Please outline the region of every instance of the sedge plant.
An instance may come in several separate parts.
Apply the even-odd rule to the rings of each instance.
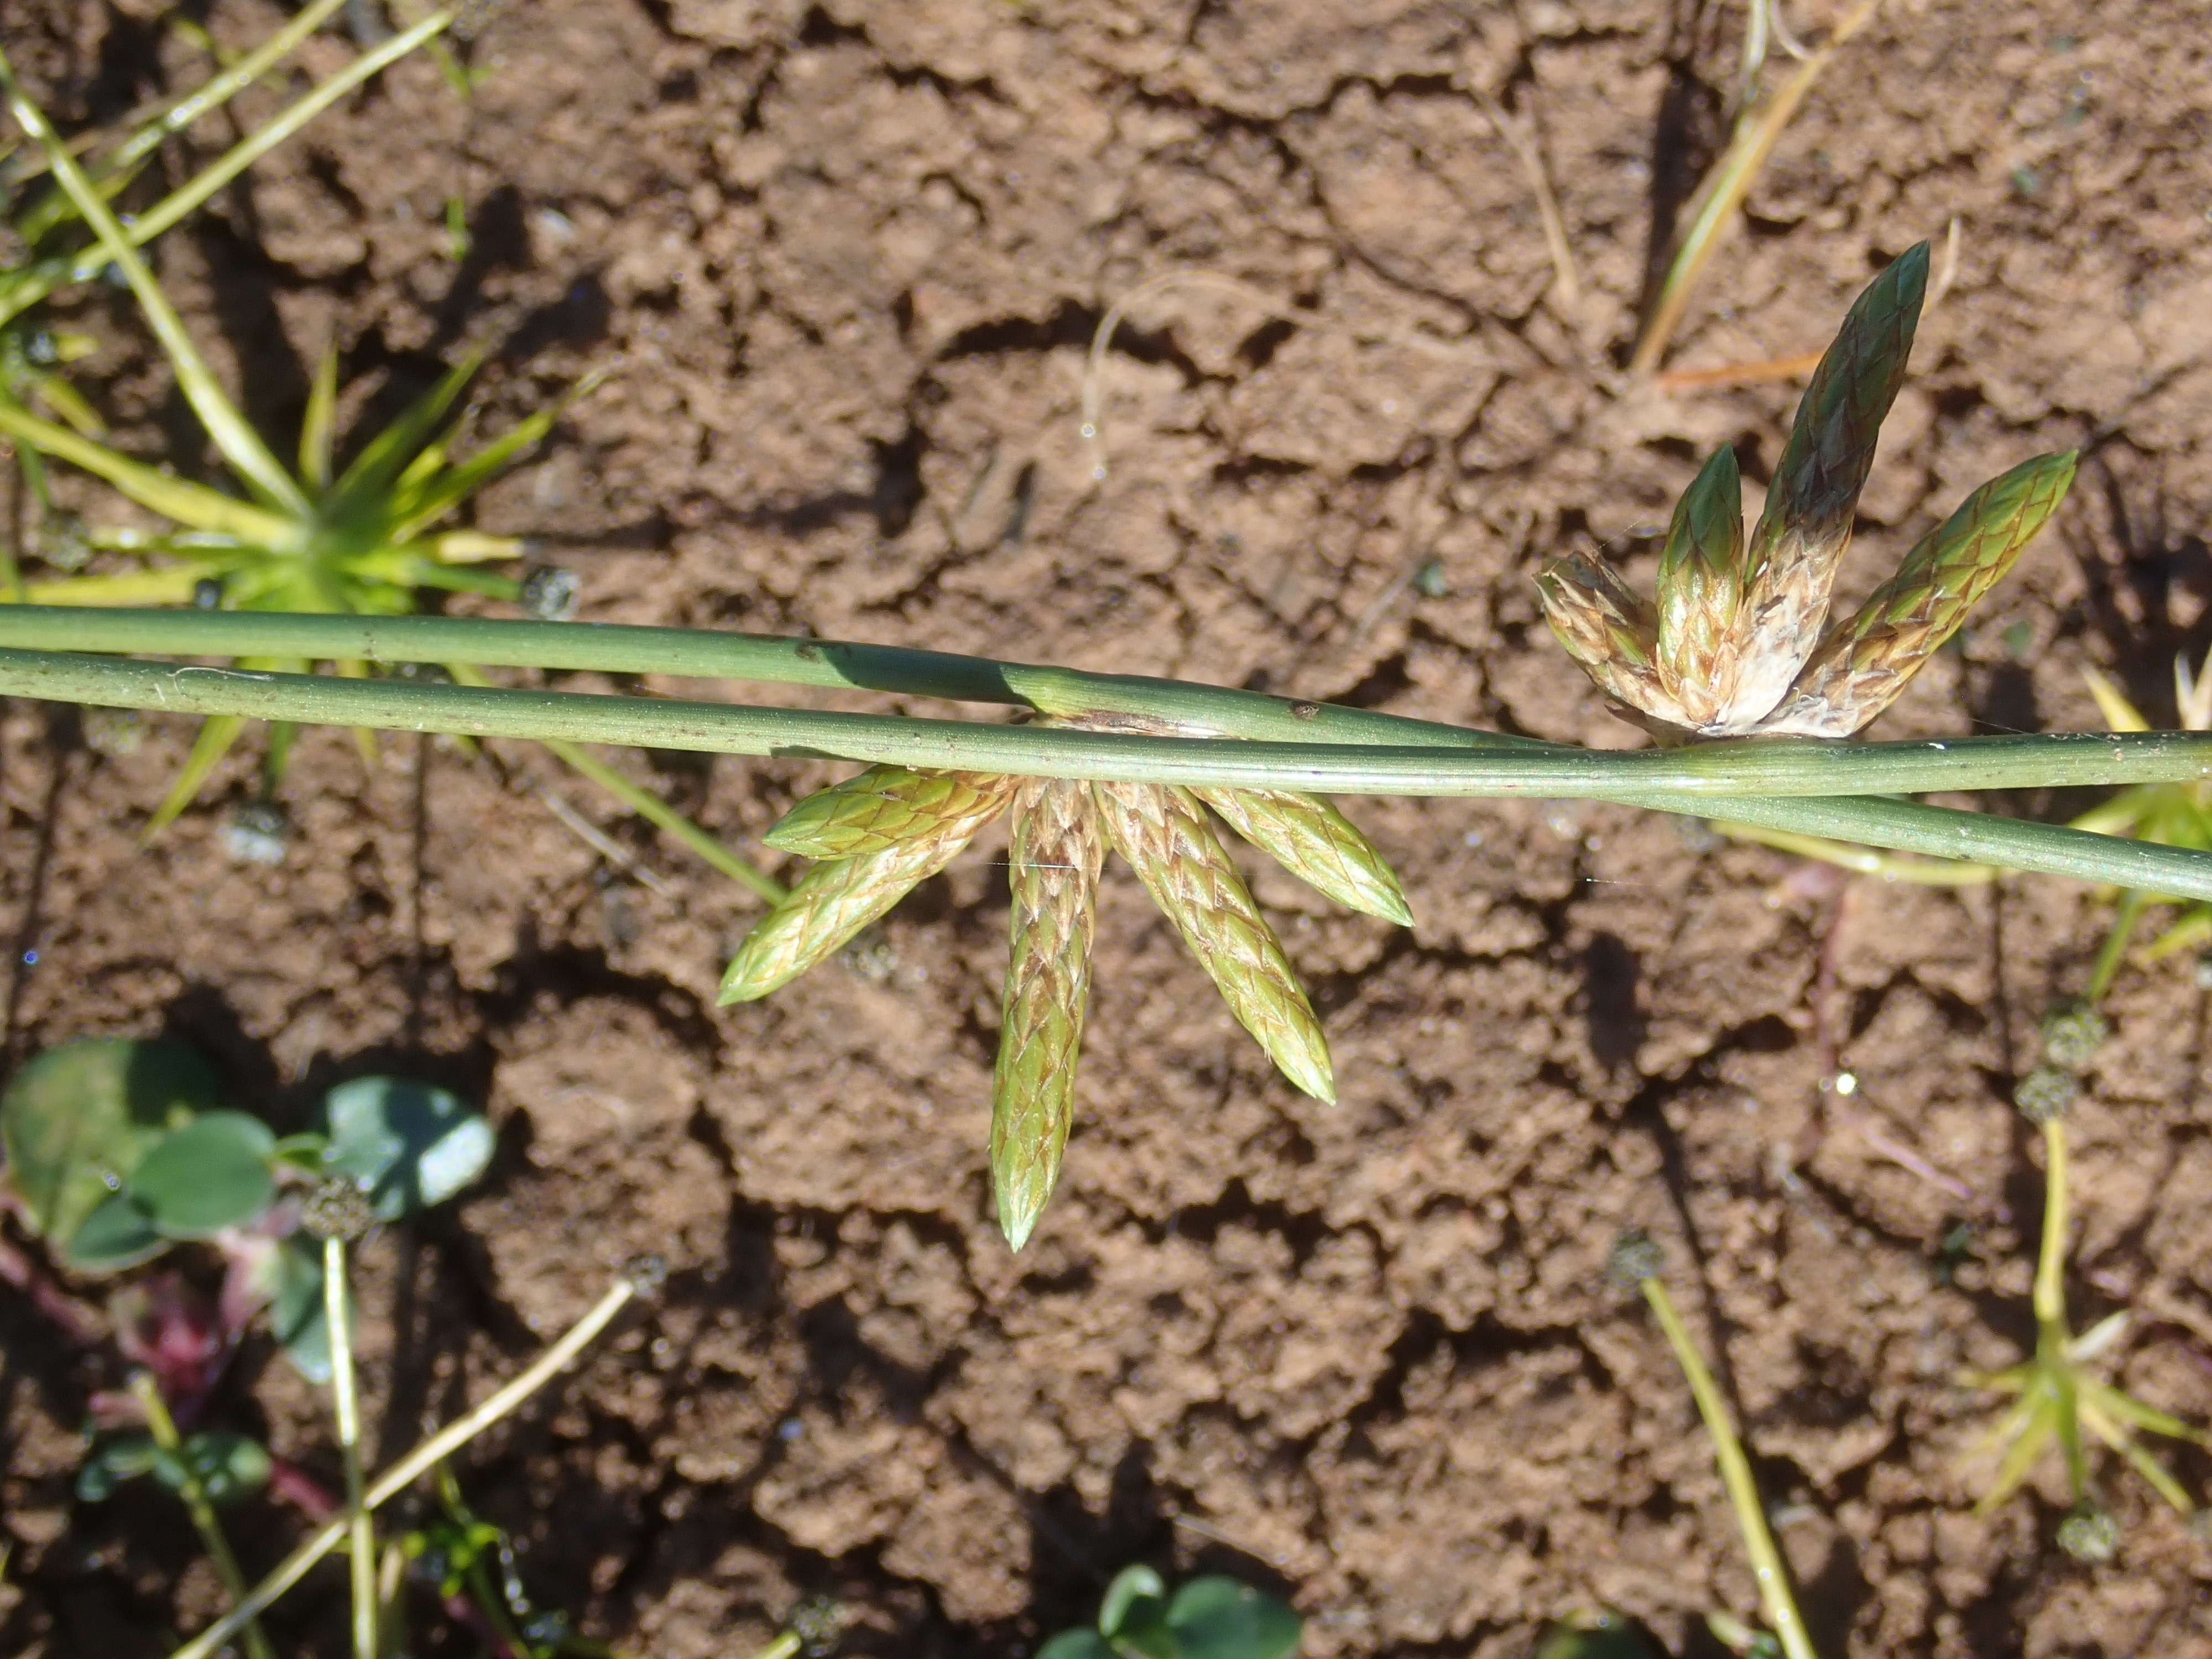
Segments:
[[[0,409],[52,416],[83,441],[104,436],[100,417],[59,371],[94,349],[89,336],[40,325],[33,309],[60,289],[95,277],[111,261],[97,238],[88,240],[81,213],[70,192],[48,178],[50,158],[43,145],[0,148]],[[131,185],[170,137],[185,131],[275,68],[337,10],[344,0],[313,0],[296,17],[198,88],[109,134],[90,134],[67,148],[103,201],[114,201]],[[133,247],[146,246],[334,101],[437,33],[447,19],[440,12],[358,59],[257,127],[179,185],[118,223]],[[43,550],[49,562],[70,568],[82,562],[87,550],[70,520],[55,509],[40,449],[19,441],[15,447],[22,484],[40,509]],[[21,599],[21,580],[12,550],[0,548],[0,597]]]
[[[2021,1079],[2014,1097],[2020,1109],[2039,1129],[2045,1159],[2043,1228],[2031,1295],[2037,1336],[2033,1353],[2016,1364],[1992,1372],[1968,1371],[1959,1379],[1971,1389],[2006,1397],[2012,1402],[1971,1451],[1975,1455],[2003,1448],[1996,1470],[1976,1506],[1977,1515],[1990,1514],[2019,1491],[2043,1455],[2055,1443],[2063,1462],[2069,1507],[2057,1530],[2057,1542],[2069,1553],[2093,1562],[2110,1559],[2118,1546],[2118,1522],[2100,1499],[2089,1465],[2084,1431],[2117,1454],[2184,1520],[2195,1522],[2202,1513],[2171,1471],[2137,1437],[2147,1434],[2212,1447],[2212,1434],[2120,1391],[2098,1374],[2097,1363],[2122,1340],[2131,1321],[2128,1310],[2118,1310],[2077,1335],[2070,1327],[2065,1294],[2067,1237],[2070,1216],[2068,1115],[2081,1088],[2078,1075],[2106,1035],[2106,1024],[2093,1005],[2085,1002],[2057,1009],[2044,1023],[2044,1060]]]
[[[524,602],[543,615],[562,615],[573,605],[574,580],[548,569],[521,580],[487,567],[521,556],[521,539],[445,526],[465,501],[550,432],[569,403],[597,384],[593,376],[462,459],[450,453],[461,422],[455,410],[482,358],[471,353],[388,425],[365,441],[343,471],[335,466],[336,351],[320,357],[298,438],[296,470],[283,465],[229,400],[119,222],[38,107],[24,96],[1,53],[0,78],[19,124],[40,143],[60,185],[131,287],[201,424],[244,492],[243,501],[126,458],[91,435],[0,400],[0,428],[26,456],[40,452],[85,469],[171,525],[164,532],[93,534],[87,540],[153,561],[143,568],[16,586],[27,602],[106,605],[191,604],[204,607],[386,616],[411,612],[422,589],[472,592]],[[553,737],[545,743],[564,763],[673,836],[704,861],[773,902],[783,888],[652,793],[572,744]],[[192,800],[243,729],[243,720],[219,715],[207,720],[173,788],[151,815],[145,833],[155,836]],[[261,799],[267,811],[289,751],[295,723],[277,720],[272,732]],[[356,67],[388,62],[449,21],[441,9],[360,60]],[[257,665],[305,671],[311,660],[280,654]],[[455,679],[479,683],[463,659],[438,665]],[[363,659],[333,659],[339,675],[366,675]]]
[[[1539,590],[1561,638],[1620,709],[1662,736],[1658,750],[1605,753],[1252,692],[866,645],[693,630],[426,617],[0,606],[0,693],[224,717],[851,761],[867,769],[794,807],[770,838],[817,861],[741,945],[721,983],[725,1001],[759,998],[821,962],[1002,816],[1012,823],[1012,945],[995,1076],[991,1164],[1002,1226],[1017,1245],[1030,1235],[1056,1181],[1072,1121],[1097,888],[1106,848],[1120,851],[1202,962],[1240,1020],[1294,1085],[1325,1100],[1335,1086],[1322,1024],[1220,840],[1216,818],[1340,902],[1402,926],[1413,910],[1382,854],[1323,796],[1376,793],[1603,799],[1808,837],[2212,899],[2212,853],[1911,802],[1912,791],[2197,782],[2212,775],[2212,733],[2057,733],[1908,743],[1841,743],[1887,706],[2052,512],[2073,472],[2070,455],[2038,457],[1975,493],[1850,619],[1827,621],[1828,596],[1881,420],[1900,380],[1927,264],[1924,247],[1899,259],[1862,295],[1805,395],[1759,526],[1745,538],[1727,452],[1705,468],[1674,515],[1656,605],[1637,598],[1604,566],[1569,559],[1547,568]],[[592,670],[809,685],[1013,706],[1029,717],[1020,725],[501,688],[472,669],[463,684],[294,672],[313,660]],[[129,652],[234,657],[231,670],[136,661]]]
[[[517,598],[516,580],[480,568],[520,555],[519,539],[440,527],[475,491],[550,430],[567,400],[540,410],[463,459],[450,459],[455,406],[481,361],[471,354],[337,469],[334,465],[337,356],[332,348],[319,360],[298,441],[296,470],[283,465],[231,402],[103,198],[0,57],[0,80],[19,125],[45,148],[58,182],[130,285],[173,368],[185,397],[245,494],[242,500],[141,464],[71,428],[0,403],[0,429],[21,446],[84,468],[171,524],[165,532],[95,533],[92,541],[152,559],[150,568],[109,574],[70,577],[25,588],[25,598],[67,603],[196,603],[241,608],[385,615],[412,611],[420,588],[466,589]],[[206,723],[176,784],[153,815],[148,833],[155,832],[190,803],[239,734],[242,722],[218,717]],[[272,744],[271,782],[280,774],[290,733],[280,727]],[[362,664],[340,661],[339,672],[364,672]]]

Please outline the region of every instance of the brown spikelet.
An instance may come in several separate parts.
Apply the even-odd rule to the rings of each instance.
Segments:
[[[1113,845],[1128,862],[1213,979],[1232,1012],[1289,1079],[1304,1091],[1324,1101],[1334,1101],[1333,1076],[1322,1030],[1275,935],[1258,912],[1243,883],[1194,796],[1182,787],[1099,782],[1091,786]]]
[[[1853,510],[1872,465],[1881,426],[1902,384],[1926,285],[1929,252],[1922,242],[1891,263],[1857,298],[1807,386],[1781,454],[1760,519],[1745,550],[1745,591],[1739,623],[1747,644],[1737,685],[1720,724],[1729,732],[1747,731],[1777,708],[1820,637],[1838,562],[1850,539]]]
[[[1193,792],[1237,830],[1239,835],[1325,896],[1347,908],[1408,927],[1413,920],[1401,885],[1381,853],[1336,807],[1321,797],[1300,792],[1199,787]]]
[[[836,859],[883,849],[987,808],[994,814],[1008,798],[1006,779],[993,775],[915,770],[894,765],[878,765],[798,802],[763,838],[766,845],[812,859]]]
[[[1085,1024],[1103,834],[1088,785],[1060,780],[1024,780],[1012,798],[1010,855],[1011,951],[995,1071],[990,1157],[1000,1225],[1014,1250],[1024,1247],[1054,1188],[1072,1121],[1074,1079]]]
[[[890,910],[913,885],[941,870],[1011,800],[1016,779],[975,777],[977,787],[964,811],[940,817],[935,824],[882,849],[817,864],[746,936],[725,973],[717,1000],[724,1004],[762,998],[835,952],[862,928]]]
[[[1619,713],[1640,721],[1644,715],[1685,729],[1691,724],[1664,685],[1655,663],[1658,629],[1654,606],[1631,590],[1609,565],[1575,553],[1551,562],[1536,577],[1540,604],[1552,630]]]

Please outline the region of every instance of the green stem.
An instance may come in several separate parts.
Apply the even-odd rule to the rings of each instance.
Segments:
[[[798,1634],[787,1632],[780,1635],[765,1648],[754,1656],[754,1659],[795,1659],[803,1644]]]
[[[1143,720],[1258,742],[1453,750],[1515,757],[1499,774],[1522,772],[1548,757],[1577,780],[1618,773],[1621,792],[1658,790],[1727,795],[1859,795],[1938,790],[2100,786],[2212,781],[2212,732],[2057,733],[1869,744],[1792,738],[1705,743],[1668,750],[1597,751],[1369,711],[1174,680],[1109,675],[901,647],[683,629],[489,619],[40,606],[0,608],[0,646],[44,651],[276,657],[379,663],[426,662],[759,681],[1007,705],[1057,717],[1123,715]],[[1536,773],[1528,786],[1480,793],[1543,793]]]
[[[364,1497],[364,1506],[373,1511],[506,1414],[559,1373],[615,1316],[637,1292],[629,1279],[618,1279],[574,1326],[513,1379],[466,1413],[423,1441],[370,1485]],[[222,1617],[172,1653],[169,1659],[207,1659],[346,1538],[349,1523],[341,1516],[307,1539]]]
[[[354,1650],[356,1659],[378,1659],[376,1566],[373,1517],[364,1500],[358,1395],[351,1346],[351,1326],[344,1243],[335,1236],[324,1242],[324,1290],[336,1419],[346,1483]]]
[[[2112,925],[2099,952],[2085,999],[2092,1006],[2100,1003],[2107,993],[2124,957],[2126,948],[2142,911],[2152,900],[2151,894],[2131,889],[2122,895]]]
[[[2090,1492],[2086,1453],[2081,1433],[2076,1377],[2064,1299],[2064,1269],[2069,1215],[2069,1145],[2063,1117],[2052,1117],[2042,1124],[2046,1155],[2046,1185],[2044,1226],[2033,1291],[2033,1306],[2037,1322],[2042,1387],[2050,1391],[2055,1408],[2055,1428],[2067,1470],[2071,1498],[2077,1506],[2089,1501]]]
[[[233,1629],[244,1626],[246,1646],[252,1659],[275,1659],[274,1651],[247,1605],[248,1593],[242,1573],[199,1477],[185,1455],[182,1438],[151,1375],[143,1371],[133,1374],[129,1385],[144,1410],[150,1432],[156,1444],[173,1458],[180,1473],[180,1496],[232,1604]]]
[[[2040,1329],[2046,1333],[2055,1332],[2062,1346],[2068,1340],[2063,1285],[2066,1237],[2069,1223],[2068,1142],[2063,1118],[2053,1117],[2042,1124],[2046,1152],[2046,1195],[2043,1231],[2033,1294],[2033,1307]]]
[[[1661,1326],[1691,1389],[1715,1449],[1716,1460],[1759,1585],[1763,1613],[1789,1659],[1818,1659],[1793,1597],[1786,1566],[1772,1536],[1747,1457],[1736,1436],[1725,1404],[1702,1357],[1682,1323],[1661,1279],[1654,1276],[1640,1281],[1640,1287]]]
[[[1814,798],[1819,787],[1898,787],[1901,777],[1924,779],[1935,745],[1713,744],[1680,750],[1602,754],[1552,745],[1511,748],[1477,732],[1449,746],[1231,741],[404,682],[171,665],[0,648],[0,694],[179,713],[767,756],[801,757],[1017,775],[1363,793],[1586,798],[1703,816],[1722,805],[1728,818],[1806,834],[2212,900],[2212,854],[1883,798]],[[2137,735],[2085,739],[2161,773],[2197,769],[2195,750],[2141,748]],[[1321,705],[1287,705],[1289,720],[1321,724]],[[2086,740],[2059,735],[2042,740],[2063,756]],[[0,606],[0,625],[29,613]],[[2171,745],[2189,734],[2156,734]]]

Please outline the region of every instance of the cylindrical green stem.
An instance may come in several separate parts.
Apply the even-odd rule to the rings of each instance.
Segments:
[[[629,1279],[618,1279],[580,1320],[520,1374],[470,1412],[426,1439],[372,1483],[364,1495],[365,1508],[373,1510],[516,1407],[558,1373],[606,1326],[636,1292]],[[308,1570],[346,1538],[349,1523],[342,1516],[305,1540],[228,1613],[172,1653],[169,1659],[208,1659],[233,1635],[303,1577]]]
[[[2033,1292],[2033,1306],[2039,1328],[2047,1332],[2055,1330],[2063,1342],[2066,1338],[2063,1279],[2067,1231],[2069,1224],[2068,1143],[2063,1117],[2053,1116],[2042,1124],[2046,1153],[2046,1193],[2043,1232]]]
[[[1620,787],[1771,795],[1855,795],[1935,790],[2099,786],[2212,780],[2212,732],[2056,733],[1873,744],[1802,739],[1712,742],[1663,751],[1601,752],[1365,710],[1179,681],[1102,674],[908,648],[698,629],[491,619],[0,605],[0,647],[45,652],[137,653],[398,663],[428,662],[759,681],[1009,705],[1060,717],[1112,714],[1262,743],[1460,750],[1521,757],[1506,769],[1563,758],[1577,777],[1614,776]]]
[[[1662,1279],[1653,1277],[1640,1280],[1640,1288],[1658,1321],[1693,1394],[1700,1415],[1714,1443],[1716,1460],[1758,1583],[1764,1615],[1789,1659],[1818,1659],[1794,1599],[1785,1564],[1774,1540],[1747,1462],[1717,1385],[1674,1307]]]
[[[780,1635],[765,1648],[754,1656],[754,1659],[793,1659],[800,1651],[803,1644],[797,1634],[787,1632]]]
[[[346,1483],[355,1659],[378,1659],[376,1565],[373,1516],[366,1503],[361,1457],[359,1402],[351,1346],[351,1323],[344,1243],[334,1236],[324,1241],[325,1312],[329,1337],[336,1420]]]
[[[2100,786],[2212,780],[2212,732],[2056,733],[1868,744],[1800,739],[1710,742],[1668,750],[1596,751],[1364,710],[1173,680],[1109,675],[899,647],[691,629],[489,619],[0,605],[0,647],[27,652],[149,653],[392,663],[429,662],[745,680],[1003,704],[1060,717],[1119,714],[1186,730],[1317,750],[1326,745],[1455,750],[1508,757],[1497,775],[1529,780],[1496,792],[1540,793],[1564,778],[1604,781],[1608,799],[1638,790],[1771,795],[1863,795],[1936,790]],[[1374,793],[1420,787],[1417,768],[1401,782],[1374,782]]]
[[[232,1603],[231,1629],[244,1626],[246,1646],[252,1659],[275,1659],[274,1652],[253,1614],[243,1575],[198,1475],[185,1455],[182,1438],[151,1375],[140,1370],[131,1377],[131,1390],[143,1406],[154,1442],[173,1458],[181,1474],[179,1495]]]
[[[1670,811],[1720,815],[1776,829],[2212,900],[2212,854],[1884,798],[1816,798],[1815,791],[1924,786],[1942,744],[1717,744],[1669,752],[1595,753],[1549,745],[1523,750],[1493,742],[1384,747],[1368,740],[1294,744],[1140,736],[1127,733],[270,672],[0,648],[0,692],[96,705],[374,727],[901,764],[921,768],[1109,781],[1297,789],[1323,793],[1598,799]],[[2200,767],[2195,751],[2148,750],[2166,773]],[[2049,738],[2055,769],[2082,739]],[[1292,705],[1288,717],[1320,722],[1321,705]],[[2089,739],[2125,755],[2129,738]],[[0,623],[23,613],[0,606]]]

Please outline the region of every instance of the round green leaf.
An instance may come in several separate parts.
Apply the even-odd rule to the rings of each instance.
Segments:
[[[1063,1632],[1047,1642],[1036,1656],[1036,1659],[1116,1659],[1114,1651],[1100,1636],[1090,1630],[1078,1629]]]
[[[160,1234],[173,1238],[204,1238],[252,1219],[267,1209],[275,1191],[270,1160],[276,1138],[259,1119],[234,1110],[206,1113],[146,1150],[130,1179],[128,1191]]]
[[[146,1149],[168,1130],[179,1127],[216,1102],[216,1080],[197,1052],[177,1043],[114,1039],[75,1042],[39,1055],[16,1073],[0,1098],[0,1144],[3,1144],[9,1177],[28,1222],[49,1238],[64,1242],[132,1174]]]
[[[387,1221],[447,1200],[477,1178],[489,1161],[496,1142],[489,1123],[451,1093],[419,1082],[385,1077],[364,1077],[333,1088],[325,1099],[328,1144],[324,1155],[330,1168],[351,1177],[370,1193],[376,1216]]]
[[[1193,1579],[1180,1588],[1168,1606],[1167,1620],[1180,1639],[1182,1659],[1286,1659],[1297,1652],[1302,1639],[1303,1620],[1289,1606],[1273,1596],[1228,1577],[1211,1576]]]
[[[168,1241],[155,1230],[148,1214],[125,1192],[112,1193],[96,1206],[70,1237],[62,1253],[64,1263],[75,1271],[90,1273],[111,1273],[143,1262],[167,1248]]]

